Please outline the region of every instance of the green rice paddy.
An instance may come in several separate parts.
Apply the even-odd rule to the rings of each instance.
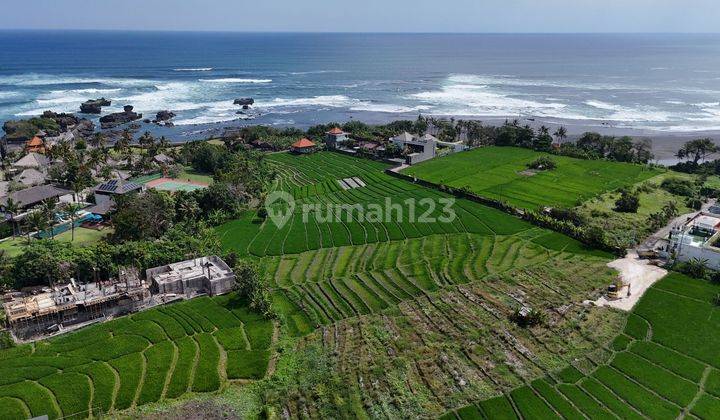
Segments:
[[[153,309],[89,327],[48,340],[0,351],[0,417],[12,419],[47,415],[51,418],[88,417],[171,398],[178,398],[190,392],[215,392],[227,381],[237,379],[257,379],[264,376],[268,366],[273,333],[273,323],[251,312],[233,294],[214,298],[205,297]]]
[[[607,363],[596,363],[589,360],[577,360],[576,367],[553,373],[526,386],[509,392],[495,399],[483,401],[448,413],[445,418],[473,419],[526,418],[633,418],[672,419],[684,416],[706,419],[717,418],[720,413],[720,354],[716,351],[720,341],[715,332],[720,325],[716,307],[713,301],[720,291],[720,286],[687,277],[680,274],[671,274],[647,291],[630,316],[624,331],[607,350],[613,354]],[[501,408],[495,401],[504,401]]]
[[[545,206],[566,207],[573,207],[581,202],[605,192],[634,184],[657,175],[659,171],[646,168],[646,166],[600,160],[584,160],[561,156],[553,156],[523,148],[488,146],[431,160],[405,169],[403,173],[425,180],[458,188],[466,187],[478,195],[506,202],[515,207],[533,209]],[[541,156],[549,156],[558,164],[555,170],[528,172],[527,164]]]

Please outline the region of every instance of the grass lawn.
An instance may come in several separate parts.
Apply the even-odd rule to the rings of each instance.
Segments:
[[[77,227],[75,230],[75,236],[73,244],[79,246],[87,246],[96,243],[113,232],[113,228],[106,228],[100,231],[81,227]],[[55,240],[62,242],[71,242],[72,236],[72,232],[69,230],[67,231],[55,236]]]
[[[6,256],[13,257],[23,253],[24,249],[27,244],[27,237],[17,237],[15,238],[10,238],[1,242],[0,243],[0,251],[4,251]]]
[[[650,170],[641,165],[613,162],[601,160],[584,160],[561,156],[554,156],[522,148],[490,146],[427,161],[404,170],[403,173],[433,182],[447,185],[458,188],[467,187],[477,194],[490,198],[500,200],[521,208],[534,209],[543,206],[571,207],[598,194],[642,181],[660,173],[658,170]],[[558,164],[556,169],[548,171],[527,172],[527,164],[541,156],[550,156]]]
[[[201,173],[196,171],[190,167],[185,167],[181,173],[180,173],[176,179],[187,181],[188,179],[192,181],[197,182],[203,183],[208,185],[213,183],[213,179],[212,175]]]

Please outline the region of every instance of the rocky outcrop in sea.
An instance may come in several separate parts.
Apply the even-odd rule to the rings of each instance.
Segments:
[[[101,114],[102,110],[102,107],[111,105],[111,101],[106,99],[104,98],[94,99],[88,100],[80,105],[80,112],[87,114]]]
[[[123,112],[114,113],[106,115],[100,118],[101,128],[104,129],[111,129],[130,122],[142,119],[142,114],[133,112],[133,106],[129,105],[126,105]]]

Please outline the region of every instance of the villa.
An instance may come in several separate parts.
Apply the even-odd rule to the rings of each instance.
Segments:
[[[291,145],[291,152],[299,154],[309,154],[315,152],[317,148],[316,144],[307,138],[303,138]]]
[[[437,154],[437,145],[438,139],[431,135],[427,134],[421,137],[415,136],[407,132],[405,132],[388,140],[404,151],[406,162],[406,164],[410,165],[434,158]]]
[[[667,245],[663,250],[662,255],[668,258],[676,258],[680,261],[690,261],[695,259],[704,262],[707,267],[716,270],[720,270],[720,216],[702,212],[681,224],[672,228],[667,239]]]
[[[326,132],[326,144],[331,148],[337,148],[347,142],[351,140],[350,133],[344,132],[341,128],[335,127]]]

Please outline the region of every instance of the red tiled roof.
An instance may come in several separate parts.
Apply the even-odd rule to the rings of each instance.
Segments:
[[[36,136],[27,142],[27,146],[34,147],[39,146],[43,146],[44,144],[42,140],[38,137]]]
[[[296,142],[291,146],[294,148],[305,148],[312,147],[316,146],[316,144],[310,140],[306,138],[302,138]]]
[[[345,133],[338,127],[334,127],[327,133],[330,134],[337,135]]]

